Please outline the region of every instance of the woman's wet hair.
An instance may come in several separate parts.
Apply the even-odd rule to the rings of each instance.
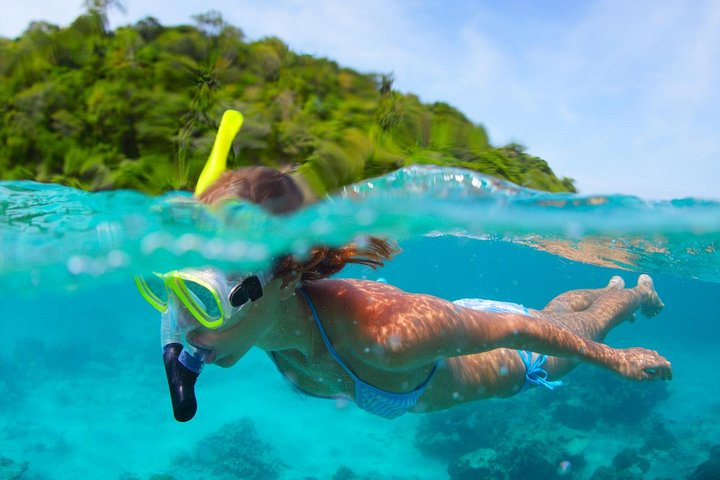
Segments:
[[[300,259],[294,256],[286,256],[275,262],[273,270],[275,278],[290,278],[301,272],[301,280],[317,280],[328,277],[340,271],[348,264],[357,264],[369,266],[374,269],[383,266],[385,261],[390,259],[399,252],[399,248],[392,242],[382,238],[371,236],[367,236],[358,241],[354,241],[340,247],[318,246],[311,248],[307,257]]]
[[[303,193],[291,176],[268,167],[254,166],[224,172],[219,179],[204,191],[198,198],[202,203],[213,204],[224,200],[241,199],[260,205],[274,214],[288,214],[299,210],[303,205]],[[348,263],[365,265],[374,268],[382,266],[386,260],[390,259],[400,250],[392,241],[368,235],[362,239],[339,247],[327,246],[316,246],[310,249],[307,256],[300,258],[290,255],[281,258],[274,263],[274,277],[288,279],[300,273],[302,280],[316,280],[330,276],[342,270]]]
[[[240,198],[262,206],[273,214],[287,214],[295,211],[303,206],[303,193],[291,176],[271,168],[260,166],[252,166],[224,172],[217,181],[210,186],[198,197],[201,202],[211,204],[224,200],[236,199]]]

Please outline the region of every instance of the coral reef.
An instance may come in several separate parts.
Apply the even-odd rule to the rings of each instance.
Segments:
[[[353,472],[350,468],[346,467],[340,467],[333,476],[331,480],[365,480]]]
[[[715,480],[720,478],[720,444],[711,447],[709,454],[709,459],[698,466],[692,474],[688,478],[688,480]]]
[[[659,404],[670,396],[671,392],[665,383],[636,383],[623,380],[597,369],[583,368],[570,377],[565,386],[552,392],[538,389],[504,400],[489,400],[479,403],[462,405],[446,411],[427,415],[418,423],[414,445],[424,454],[447,462],[450,480],[476,479],[505,480],[517,478],[535,478],[544,479],[565,478],[628,479],[643,478],[657,459],[671,456],[677,442],[664,421],[655,410]],[[607,453],[613,459],[611,464],[598,466],[596,456],[591,470],[586,456],[594,453],[592,439],[598,435],[627,435],[626,449]]]
[[[637,449],[630,448],[626,448],[617,453],[613,459],[611,466],[602,466],[597,468],[593,473],[590,480],[641,480],[650,468],[650,461],[646,458],[640,455]]]
[[[417,477],[400,477],[393,475],[389,476],[385,473],[374,472],[363,475],[359,475],[349,468],[344,466],[338,468],[334,475],[332,476],[332,480],[375,480],[380,478],[388,480],[417,480]],[[314,479],[306,478],[305,480],[316,480]]]
[[[49,426],[45,424],[27,421],[21,418],[20,420],[8,422],[3,428],[1,433],[4,438],[15,439],[22,439],[24,451],[34,455],[49,456],[66,456],[72,454],[74,446],[68,441],[63,432],[54,425]]]
[[[17,376],[8,374],[0,375],[0,392],[2,392],[2,396],[0,396],[0,408],[3,411],[7,411],[18,406],[25,395],[24,389],[18,381]],[[1,357],[0,358],[0,371],[5,372],[12,372],[16,370],[15,366],[10,364],[8,361]]]
[[[654,414],[646,424],[645,438],[645,442],[640,449],[640,453],[647,454],[672,450],[676,445],[675,435],[668,429],[664,421]]]
[[[490,448],[496,445],[499,438],[508,438],[508,429],[513,428],[508,420],[513,416],[514,407],[505,401],[489,400],[483,403],[481,409],[479,405],[464,405],[446,411],[425,416],[418,425],[415,435],[414,444],[416,448],[426,455],[448,461],[454,460],[459,456],[484,448]]]
[[[20,463],[8,458],[0,456],[0,479],[5,480],[20,480],[29,468],[28,462],[24,462]]]
[[[636,427],[638,423],[648,418],[657,404],[667,399],[672,394],[666,382],[634,382],[622,379],[599,369],[581,366],[569,379],[566,385],[547,400],[553,411],[553,418],[569,427],[587,431],[595,427],[595,422],[602,423],[609,427],[626,426]]]
[[[551,479],[570,478],[578,478],[585,468],[586,462],[583,456],[568,452],[566,439],[561,437],[553,438],[547,438],[543,442],[533,435],[529,435],[524,440],[515,438],[513,442],[501,442],[493,449],[482,449],[462,456],[448,465],[448,472],[451,480],[466,480],[482,478],[492,480],[510,480],[518,478]]]
[[[642,474],[634,471],[621,471],[611,466],[601,466],[596,469],[590,479],[591,480],[643,480]]]
[[[169,474],[151,474],[146,477],[142,477],[138,475],[132,473],[126,472],[119,477],[118,480],[176,480],[175,477]]]
[[[642,457],[636,449],[631,448],[627,448],[617,453],[613,460],[612,464],[614,468],[621,471],[630,469],[636,466],[642,473],[646,473],[649,469],[650,463],[646,458]]]
[[[210,474],[217,479],[274,480],[278,478],[286,467],[280,460],[272,455],[272,447],[258,436],[253,422],[248,418],[244,418],[224,424],[220,430],[201,439],[196,445],[192,454],[178,456],[175,460],[176,465],[194,478],[205,478]],[[192,472],[197,472],[193,477]]]
[[[590,431],[597,426],[598,418],[592,409],[583,405],[564,404],[563,406],[554,408],[552,415],[553,420],[573,429],[584,431]]]

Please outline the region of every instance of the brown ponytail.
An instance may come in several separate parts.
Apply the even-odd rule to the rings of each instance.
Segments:
[[[312,248],[308,260],[302,261],[292,256],[283,257],[276,263],[273,269],[275,278],[289,278],[301,272],[301,280],[316,280],[328,277],[340,271],[348,264],[360,264],[375,268],[383,266],[385,261],[390,259],[399,252],[399,248],[393,243],[385,239],[369,236],[358,242],[352,242],[340,247],[317,246]]]

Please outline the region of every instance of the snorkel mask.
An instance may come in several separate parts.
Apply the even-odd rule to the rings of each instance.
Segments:
[[[269,274],[257,274],[241,276],[231,281],[220,270],[209,269],[187,269],[144,277],[135,276],[136,285],[142,296],[154,307],[162,313],[161,330],[161,340],[163,348],[163,357],[174,415],[176,421],[185,422],[193,418],[197,410],[197,403],[194,387],[203,365],[211,352],[191,345],[185,339],[189,331],[199,328],[219,329],[238,319],[240,310],[251,302],[261,297],[263,286],[271,279]],[[242,125],[243,117],[240,112],[228,110],[223,115],[211,153],[202,171],[195,189],[195,196],[199,195],[217,180],[226,168],[226,160],[233,140]]]
[[[135,276],[136,286],[143,297],[155,308],[164,314],[172,309],[171,300],[179,301],[189,315],[184,315],[182,320],[177,321],[177,328],[186,331],[200,326],[210,329],[220,328],[233,317],[249,302],[254,301],[262,296],[264,287],[270,279],[270,275],[264,272],[253,274],[227,277],[222,271],[212,268],[184,269],[163,274],[155,273],[150,277]]]
[[[182,422],[190,420],[196,412],[197,408],[194,386],[204,364],[211,352],[188,343],[185,338],[188,332],[202,328],[218,330],[234,325],[243,318],[242,311],[251,303],[262,297],[264,287],[271,278],[271,274],[263,272],[229,277],[220,270],[212,268],[186,269],[145,277],[135,276],[135,283],[142,296],[155,308],[161,312],[161,343],[163,347],[163,356],[175,419]]]

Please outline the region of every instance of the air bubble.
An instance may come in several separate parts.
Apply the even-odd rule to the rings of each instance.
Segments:
[[[74,275],[78,275],[84,272],[86,268],[86,260],[80,256],[74,255],[68,259],[66,266],[69,272]]]
[[[224,251],[224,244],[221,240],[217,239],[212,239],[206,243],[203,249],[203,253],[206,258],[215,259],[221,258]]]
[[[368,208],[366,208],[359,211],[355,216],[357,224],[363,226],[369,226],[374,222],[377,217],[377,213],[373,210]]]
[[[311,230],[313,234],[318,235],[326,234],[332,231],[332,224],[325,220],[317,220],[311,223]]]
[[[199,235],[191,234],[184,234],[176,241],[173,249],[175,254],[180,255],[184,254],[190,251],[200,250],[203,245],[203,239]]]
[[[107,262],[110,267],[115,268],[119,268],[125,266],[129,264],[129,256],[125,252],[118,250],[113,250],[107,254]]]
[[[145,255],[150,255],[160,248],[165,247],[172,242],[172,238],[170,235],[159,233],[151,233],[146,236],[142,239],[141,246],[141,252]]]
[[[347,408],[349,402],[347,398],[343,396],[338,396],[336,397],[335,398],[335,405],[336,409],[341,410]]]

